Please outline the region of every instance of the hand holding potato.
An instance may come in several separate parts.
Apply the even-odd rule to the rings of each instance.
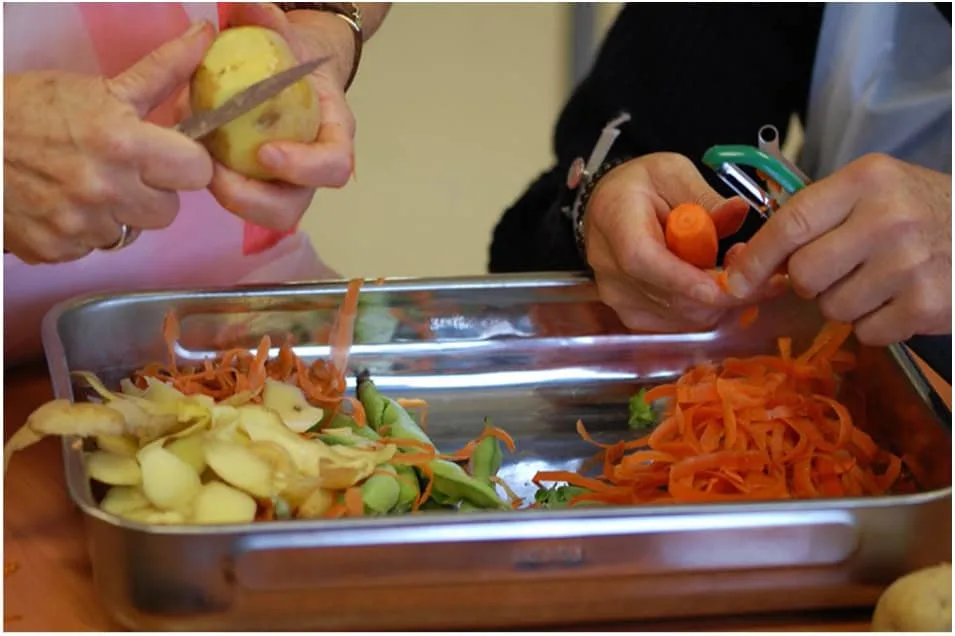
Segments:
[[[308,77],[319,104],[321,123],[314,141],[307,143],[284,141],[263,144],[257,149],[258,164],[275,179],[268,181],[246,177],[217,161],[210,190],[224,208],[260,226],[281,231],[293,228],[310,203],[318,187],[343,187],[350,179],[353,169],[355,121],[346,101],[344,87],[351,65],[353,40],[346,24],[333,15],[310,11],[293,12],[287,15],[271,4],[235,4],[229,26],[262,26],[274,31],[287,41],[298,61],[334,54],[334,61],[320,67]]]
[[[30,72],[4,75],[4,248],[28,263],[48,263],[75,260],[96,249],[116,244],[123,224],[135,229],[157,229],[170,225],[179,209],[178,191],[205,189],[212,177],[212,162],[205,148],[175,131],[142,121],[145,116],[188,81],[212,40],[212,28],[202,21],[179,38],[168,43],[112,79],[55,71]]]

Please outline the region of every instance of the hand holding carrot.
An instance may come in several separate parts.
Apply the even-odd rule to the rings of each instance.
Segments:
[[[586,212],[584,232],[588,261],[594,272],[601,299],[614,309],[627,327],[636,331],[676,332],[711,326],[730,308],[749,303],[734,298],[721,289],[706,268],[716,264],[715,239],[730,235],[739,229],[747,212],[747,205],[739,199],[725,199],[710,187],[689,159],[673,153],[659,153],[644,156],[621,165],[602,178],[593,192]],[[672,211],[682,204],[696,204],[683,210],[667,232],[664,228]],[[700,210],[708,215],[703,221],[705,238],[699,238]]]

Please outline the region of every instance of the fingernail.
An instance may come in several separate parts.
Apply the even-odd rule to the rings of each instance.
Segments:
[[[748,281],[740,272],[730,271],[727,278],[727,286],[730,294],[738,298],[744,298],[750,295],[751,291],[751,287]]]
[[[205,28],[209,21],[203,19],[193,23],[190,27],[185,33],[183,37],[191,37],[199,33]]]
[[[714,302],[716,298],[716,290],[714,285],[701,283],[694,286],[691,290],[691,296],[696,300],[700,302],[709,304]]]
[[[285,153],[279,149],[272,146],[263,146],[259,152],[259,158],[262,163],[271,168],[281,168],[285,161]]]

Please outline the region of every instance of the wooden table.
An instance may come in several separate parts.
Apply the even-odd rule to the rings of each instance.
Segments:
[[[15,456],[4,484],[4,561],[19,564],[18,570],[4,578],[5,629],[12,631],[113,631],[118,629],[103,612],[94,593],[91,569],[86,550],[81,515],[71,502],[65,488],[59,439],[49,439]],[[593,626],[601,630],[718,631],[864,631],[868,629],[869,612],[852,611],[779,615],[733,619],[658,622],[629,625]],[[6,371],[4,379],[4,439],[21,426],[30,412],[53,396],[45,365],[39,364]],[[929,371],[931,379],[947,405],[951,405],[951,387]]]

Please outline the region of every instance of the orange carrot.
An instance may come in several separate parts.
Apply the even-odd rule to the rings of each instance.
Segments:
[[[747,327],[754,323],[758,319],[759,313],[759,309],[757,305],[751,305],[744,308],[739,317],[739,322],[743,327]]]
[[[647,439],[612,445],[593,442],[580,422],[577,428],[582,438],[600,447],[604,455],[603,472],[597,479],[562,471],[537,473],[533,482],[565,482],[591,491],[572,500],[571,505],[589,500],[612,504],[716,502],[871,495],[888,493],[900,478],[902,462],[898,457],[878,447],[867,433],[857,427],[847,407],[837,400],[836,366],[846,370],[854,361],[853,355],[840,349],[851,333],[851,325],[828,323],[803,355],[793,358],[790,338],[779,339],[779,355],[725,360],[721,365],[701,364],[690,369],[674,383],[657,387],[646,394],[647,399],[668,399],[663,419]]]
[[[718,251],[718,235],[716,225],[708,211],[700,205],[689,203],[680,205],[671,211],[667,218],[665,228],[665,236],[667,248],[680,259],[702,269],[710,269],[716,266]]]

